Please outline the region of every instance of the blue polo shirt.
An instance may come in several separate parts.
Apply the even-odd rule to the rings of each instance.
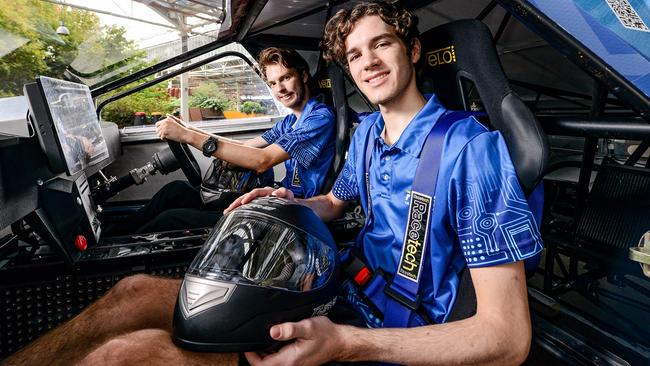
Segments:
[[[277,144],[290,155],[291,159],[285,161],[286,175],[282,182],[283,186],[291,190],[296,197],[308,198],[320,193],[335,153],[335,127],[334,114],[329,107],[312,98],[306,104],[298,120],[293,113],[286,116],[269,130],[262,135],[263,139],[270,144]]]
[[[445,322],[455,300],[459,272],[466,264],[470,268],[510,263],[534,256],[542,250],[542,242],[535,216],[531,211],[519,183],[501,132],[488,130],[474,118],[470,117],[456,122],[451,127],[445,137],[435,197],[435,205],[431,218],[431,238],[425,257],[420,286],[423,307],[431,319],[438,323]],[[412,183],[426,137],[445,110],[435,96],[431,96],[426,104],[405,129],[397,142],[389,147],[380,136],[385,124],[380,113],[371,114],[361,123],[352,139],[347,160],[332,190],[337,199],[349,201],[360,198],[367,215],[367,198],[359,196],[359,186],[366,183],[363,175],[365,154],[364,143],[369,130],[371,135],[370,143],[374,144],[369,172],[369,181],[373,220],[364,237],[358,239],[367,265],[374,271],[380,268],[391,274],[395,274],[402,249],[409,206]]]

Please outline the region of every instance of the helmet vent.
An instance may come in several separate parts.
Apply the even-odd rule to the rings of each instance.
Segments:
[[[208,308],[227,302],[233,292],[236,285],[231,283],[216,282],[211,280],[207,280],[187,275],[181,289],[180,304],[184,317],[187,318],[195,315]]]

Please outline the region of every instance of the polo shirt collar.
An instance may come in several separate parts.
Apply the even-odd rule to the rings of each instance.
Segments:
[[[294,127],[300,123],[301,121],[305,119],[307,115],[311,114],[312,111],[314,107],[318,102],[317,98],[313,97],[308,100],[308,101],[303,108],[300,118],[301,119],[295,120],[296,118],[295,113],[291,113],[290,115],[293,120],[292,127]]]
[[[424,96],[427,102],[419,112],[418,112],[407,126],[396,143],[391,148],[399,149],[417,158],[420,154],[427,136],[439,118],[446,110],[440,103],[435,94],[430,94]],[[374,124],[373,133],[375,140],[379,139],[383,144],[383,139],[381,135],[384,128],[384,119],[379,112]]]

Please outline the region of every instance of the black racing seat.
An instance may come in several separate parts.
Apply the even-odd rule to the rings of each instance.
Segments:
[[[334,158],[320,193],[325,194],[330,191],[344,164],[345,160],[345,156],[350,140],[351,119],[354,112],[350,110],[348,106],[345,88],[345,79],[342,69],[334,63],[329,63],[326,67],[321,63],[319,70],[314,76],[314,80],[317,84],[317,90],[318,96],[323,103],[333,106],[335,114],[335,137],[336,137]]]
[[[487,26],[476,20],[469,19],[455,21],[439,26],[421,34],[422,54],[418,77],[420,90],[424,93],[435,93],[446,108],[454,110],[475,110],[484,109],[487,114],[489,127],[500,131],[504,137],[516,172],[525,194],[530,194],[543,178],[549,155],[549,147],[545,134],[533,114],[511,88],[504,73],[496,51],[491,33]],[[464,319],[474,314],[476,310],[476,297],[469,271],[465,270],[461,275],[458,298],[450,316],[449,321]]]
[[[490,31],[486,25],[479,21],[471,19],[450,22],[423,33],[420,38],[422,45],[422,64],[419,77],[420,87],[424,93],[434,92],[446,108],[456,110],[470,110],[483,107],[487,113],[490,127],[499,131],[503,134],[521,185],[527,195],[536,187],[543,177],[549,156],[548,142],[542,129],[533,114],[511,88],[501,66]],[[474,100],[476,92],[479,98]]]

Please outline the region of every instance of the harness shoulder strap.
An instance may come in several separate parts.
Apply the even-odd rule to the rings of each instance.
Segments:
[[[444,140],[448,130],[454,122],[478,114],[473,112],[457,111],[446,111],[435,124],[425,141],[413,183],[407,227],[397,272],[394,276],[371,274],[365,265],[355,266],[348,265],[346,270],[359,285],[365,284],[363,291],[366,297],[379,309],[383,312],[383,326],[388,327],[403,327],[427,324],[419,314],[420,300],[418,294],[422,264],[425,257],[425,251],[429,241],[430,217],[435,201],[435,193]],[[365,133],[363,176],[365,181],[360,187],[360,196],[366,199],[366,221],[356,243],[362,243],[363,238],[373,219],[372,206],[369,183],[369,174],[374,146],[371,127]],[[353,257],[353,261],[361,262]]]
[[[472,112],[458,111],[448,111],[435,123],[424,144],[412,186],[411,198],[401,256],[398,265],[397,270],[391,282],[384,290],[388,297],[384,314],[384,327],[407,327],[410,323],[411,317],[420,306],[419,288],[425,253],[431,239],[430,232],[430,225],[431,215],[435,206],[435,193],[440,166],[444,141],[447,132],[454,122],[472,115]]]

